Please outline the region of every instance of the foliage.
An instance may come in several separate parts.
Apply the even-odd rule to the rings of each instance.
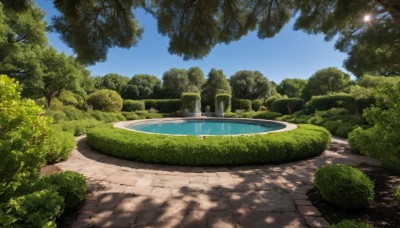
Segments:
[[[227,93],[220,93],[215,96],[215,106],[217,111],[218,109],[218,108],[221,103],[221,101],[224,105],[224,112],[231,112],[231,95]]]
[[[332,164],[318,169],[315,173],[314,183],[321,195],[326,201],[344,208],[360,208],[366,206],[374,200],[374,184],[365,173],[355,168],[342,164]]]
[[[59,162],[68,158],[72,152],[72,151],[75,147],[75,139],[73,135],[71,133],[53,129],[50,134],[44,150],[46,151],[46,160],[48,164],[51,164]]]
[[[162,96],[161,92],[162,88],[160,78],[159,80],[156,76],[143,74],[137,74],[139,75],[135,75],[129,80],[128,84],[123,87],[120,93],[123,98],[126,99],[133,99],[137,100],[140,99],[157,98]]]
[[[260,107],[263,105],[263,101],[260,99],[255,99],[257,100],[253,100],[252,103],[252,110],[257,111],[259,111]]]
[[[112,73],[102,76],[94,77],[94,82],[95,80],[94,87],[97,89],[104,89],[113,90],[120,94],[122,94],[124,88],[128,83],[129,79],[128,77],[113,73]]]
[[[400,184],[397,188],[396,192],[395,193],[395,199],[399,207],[400,207]]]
[[[119,94],[117,92],[110,90],[105,89],[101,89],[89,95],[88,100],[87,98],[87,103],[92,106],[95,110],[99,110],[107,112],[116,112],[121,111],[123,105],[123,101]]]
[[[358,79],[358,85],[359,85],[366,88],[377,88],[380,86],[385,86],[383,85],[392,86],[396,86],[399,82],[400,84],[400,76],[394,76],[390,77],[378,76],[367,75],[363,75],[362,77]]]
[[[49,184],[54,186],[59,194],[59,195],[63,197],[66,209],[72,209],[80,204],[84,200],[87,190],[85,178],[83,175],[76,172],[70,171],[64,171],[66,172],[58,173],[54,174],[43,177],[43,181]]]
[[[200,104],[201,96],[200,98],[200,93],[182,93],[181,99],[182,103],[182,108],[183,110],[187,110],[190,113],[194,113],[196,108],[196,104]],[[198,107],[200,112],[201,109],[200,108],[202,107]]]
[[[225,112],[224,115],[225,118],[238,118],[238,115],[236,113],[232,112]]]
[[[251,100],[243,99],[233,99],[233,109],[236,110],[238,109],[248,111],[252,110],[252,102]]]
[[[293,79],[287,78],[283,80],[282,80],[280,84],[277,87],[277,92],[281,93],[280,94],[288,96],[290,98],[295,97],[299,97],[303,94],[303,90],[306,86],[307,84],[307,80],[294,78]]]
[[[55,220],[63,211],[64,206],[63,199],[54,189],[50,188],[13,198],[8,202],[7,207],[9,211],[7,216],[11,216],[10,220],[12,220],[10,226],[33,227],[56,227]]]
[[[205,84],[203,85],[201,94],[202,100],[203,100],[205,104],[204,106],[210,106],[212,110],[213,109],[214,109],[215,96],[218,94],[222,93],[226,93],[231,94],[231,87],[225,75],[222,70],[211,69],[211,71],[209,72],[207,80]]]
[[[181,103],[182,105],[181,99],[163,99],[151,100],[148,99],[144,100],[145,105],[145,109],[148,110],[153,109],[157,110],[161,113],[172,113],[177,111],[181,109]]]
[[[376,157],[382,161],[383,165],[397,172],[400,172],[400,152],[399,148],[400,144],[400,106],[398,105],[400,102],[400,84],[393,86],[389,84],[380,86],[375,95],[375,98],[377,102],[375,106],[365,110],[363,114],[367,120],[373,127],[365,130],[361,129],[357,129],[349,135],[349,140],[352,146],[352,147],[364,154]]]
[[[342,220],[341,222],[331,225],[327,228],[373,228],[373,226],[368,224],[359,223],[353,220]]]
[[[100,152],[122,158],[144,162],[183,165],[192,165],[196,166],[205,165],[228,165],[251,164],[274,163],[296,160],[308,157],[314,156],[324,151],[330,141],[330,134],[325,129],[310,125],[299,125],[297,129],[291,131],[258,135],[232,137],[214,136],[206,137],[202,139],[195,136],[180,136],[182,137],[139,133],[121,129],[93,128],[88,133],[88,140],[91,146]]]
[[[206,80],[205,79],[203,71],[198,67],[191,67],[193,68],[189,68],[188,73],[187,71],[189,82],[189,87],[193,88],[195,88],[191,90],[194,90],[197,92],[200,92],[202,87]]]
[[[135,120],[142,119],[141,117],[134,112],[122,112],[122,114],[125,118],[127,120]]]
[[[304,123],[313,124],[324,127],[329,130],[332,134],[343,137],[348,138],[348,133],[360,126],[365,128],[369,127],[366,121],[360,114],[351,114],[347,109],[339,108],[334,108],[329,110],[323,111],[317,111],[313,113],[308,113],[307,114],[308,110],[304,110],[297,112],[292,115],[288,115],[278,118],[278,120],[286,121],[294,123]]]
[[[53,123],[58,123],[62,121],[67,120],[67,116],[66,115],[63,111],[57,110],[52,110],[48,109],[47,111],[46,109],[45,115],[51,117],[53,121]]]
[[[145,105],[143,101],[134,100],[130,100],[128,99],[123,101],[123,106],[122,110],[125,111],[140,111],[145,110]]]
[[[65,105],[70,105],[76,107],[80,107],[82,106],[84,101],[83,101],[82,97],[76,96],[73,92],[66,90],[64,90],[58,95],[58,99]]]
[[[241,109],[237,109],[236,111],[235,109],[236,118],[254,118],[252,117],[256,115],[256,112],[254,111],[248,111]]]
[[[273,120],[277,118],[282,116],[282,114],[276,112],[268,111],[262,111],[264,112],[259,112],[253,116],[253,118],[260,119],[266,119]]]
[[[87,119],[76,120],[68,121],[62,121],[58,123],[53,125],[54,128],[73,134],[75,136],[79,136],[85,134],[86,134],[87,130],[94,127],[102,125],[109,125],[99,121],[94,118],[89,118]],[[115,122],[117,121],[112,121]]]
[[[97,110],[90,113],[90,115],[96,119],[96,120],[101,121],[105,123],[109,123],[114,122],[123,121],[125,120],[124,116],[120,113],[106,112],[102,112]]]
[[[338,93],[340,94],[334,94],[318,96],[313,96],[310,101],[306,104],[307,108],[315,111],[316,110],[328,110],[334,108],[345,108],[349,110],[350,111],[354,111],[355,109],[355,99],[351,95],[343,93]]]
[[[270,84],[268,80],[261,72],[257,71],[250,71],[244,70],[242,71],[237,71],[234,75],[230,77],[230,84],[232,88],[232,94],[234,98],[241,99],[248,99],[252,100],[256,99],[263,98],[270,93]]]
[[[306,86],[303,91],[303,97],[308,101],[312,96],[325,95],[335,92],[341,92],[350,85],[350,76],[339,69],[332,67],[324,69],[320,70],[315,73],[310,77]]]
[[[271,109],[272,105],[273,102],[278,99],[282,99],[289,98],[286,95],[276,94],[272,96],[271,96],[266,99],[264,103],[266,108],[269,109]]]
[[[274,112],[278,112],[282,114],[291,114],[304,108],[304,100],[300,98],[285,98],[287,99],[281,98],[281,99],[277,99],[271,104],[271,108],[270,110]]]
[[[46,153],[44,149],[45,145],[45,139],[49,133],[49,129],[51,119],[44,116],[44,111],[36,105],[34,101],[25,99],[21,99],[20,92],[20,88],[17,82],[3,75],[0,78],[0,155],[0,199],[4,198],[4,193],[14,190],[24,179],[37,174],[40,169],[45,163],[45,159]]]
[[[165,95],[166,96],[170,98],[180,98],[181,94],[184,92],[199,92],[197,91],[188,91],[189,87],[189,79],[187,73],[188,72],[184,69],[173,68],[163,73],[163,87]]]

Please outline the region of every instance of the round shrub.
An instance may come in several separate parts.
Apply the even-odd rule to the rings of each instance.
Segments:
[[[353,220],[342,220],[342,221],[336,224],[330,225],[329,228],[373,228],[373,226],[368,224],[359,223]]]
[[[130,100],[128,99],[123,101],[123,106],[122,110],[125,111],[129,112],[140,111],[145,110],[145,106],[143,101],[139,100]]]
[[[253,100],[252,103],[252,109],[255,111],[259,111],[260,107],[263,105],[263,101],[259,99],[255,100]]]
[[[53,123],[59,123],[59,122],[67,119],[67,117],[65,113],[61,111],[57,110],[46,110],[46,111],[45,115],[48,116],[52,117],[53,121]]]
[[[367,206],[371,202],[373,201],[374,195],[374,184],[368,177],[368,176],[358,169],[342,164],[333,164],[318,169],[315,174],[314,182],[322,197],[329,202],[344,208],[359,208]]]
[[[399,207],[400,207],[400,184],[397,188],[397,189],[395,193],[395,198]]]
[[[117,112],[121,111],[123,105],[123,101],[120,95],[115,91],[104,89],[95,92],[89,95],[87,102],[87,103],[93,107],[93,109],[108,112]]]
[[[117,157],[132,160],[153,163],[200,166],[205,165],[236,165],[255,164],[278,163],[302,159],[314,156],[324,151],[329,143],[331,138],[330,133],[324,128],[311,125],[298,125],[298,128],[287,132],[280,132],[258,135],[228,137],[224,136],[210,136],[202,139],[195,136],[173,136],[143,133],[130,131],[122,129],[98,127],[90,129],[87,134],[89,144],[95,149],[103,153]]]
[[[44,182],[54,186],[58,190],[59,195],[63,197],[66,209],[71,209],[75,207],[81,203],[84,199],[87,191],[86,181],[84,176],[76,172],[70,171],[66,171],[62,173],[58,173],[43,177]]]
[[[77,107],[79,104],[79,102],[75,96],[73,92],[66,90],[64,91],[63,91],[58,95],[58,99],[65,105],[71,105]]]
[[[53,129],[47,140],[46,147],[45,146],[46,156],[46,160],[48,164],[51,164],[59,162],[68,158],[72,152],[75,146],[75,140],[73,135],[69,132],[62,131],[54,129]]]

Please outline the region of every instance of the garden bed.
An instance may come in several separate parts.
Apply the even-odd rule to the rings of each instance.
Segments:
[[[343,209],[324,201],[316,188],[310,190],[307,194],[313,204],[321,213],[330,224],[337,223],[344,219],[353,219],[359,222],[368,223],[376,227],[400,227],[400,208],[396,203],[394,196],[394,192],[396,191],[396,187],[400,184],[400,177],[392,174],[388,171],[376,166],[363,165],[357,167],[368,175],[375,184],[375,197],[373,203],[366,208],[357,210],[353,209]]]

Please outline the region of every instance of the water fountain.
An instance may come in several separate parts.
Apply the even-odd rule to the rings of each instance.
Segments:
[[[192,114],[193,117],[201,117],[201,107],[200,109],[201,105],[200,100],[196,100],[195,102],[195,106],[194,111]]]
[[[220,101],[219,104],[216,104],[217,108],[216,106],[215,112],[215,116],[220,117],[224,117],[224,102],[222,101]]]

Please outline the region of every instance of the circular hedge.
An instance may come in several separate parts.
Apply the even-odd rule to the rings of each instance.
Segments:
[[[373,183],[366,174],[359,170],[350,166],[342,164],[333,164],[318,169],[315,174],[315,178],[314,182],[321,195],[326,201],[344,208],[359,208],[367,206],[374,199],[374,185]]]
[[[92,128],[87,134],[89,144],[95,149],[103,153],[117,157],[131,160],[152,163],[199,166],[234,165],[257,164],[278,163],[302,159],[314,156],[324,151],[331,140],[331,136],[329,132],[323,128],[311,125],[304,125],[300,124],[296,129],[290,131],[273,133],[259,135],[239,136],[232,137],[226,136],[209,136],[204,138],[200,138],[195,136],[173,136],[153,134],[149,134],[108,127],[102,127]]]

